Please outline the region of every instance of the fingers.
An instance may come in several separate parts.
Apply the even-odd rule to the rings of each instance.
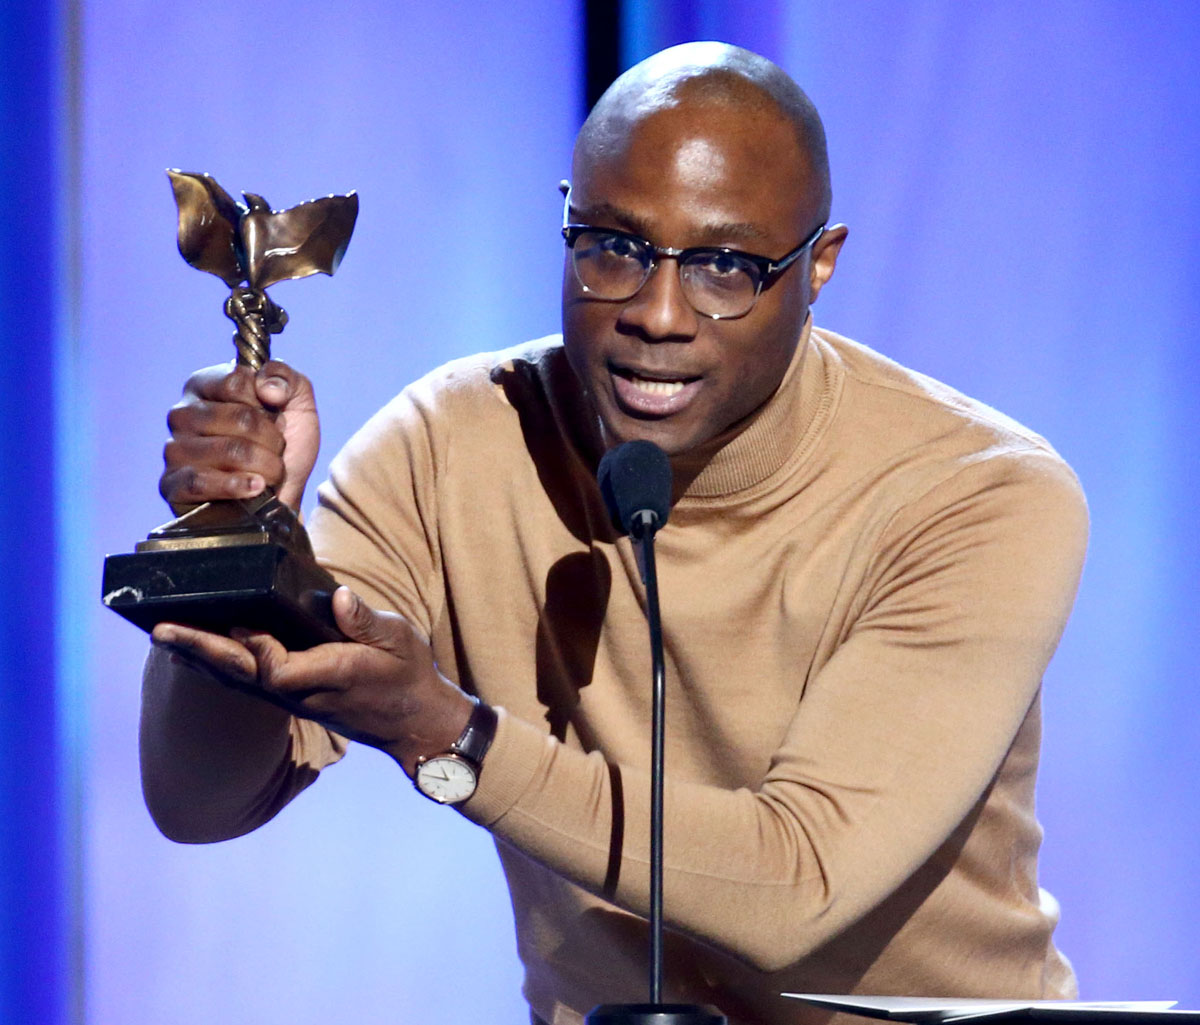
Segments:
[[[178,469],[165,471],[159,482],[160,495],[174,508],[200,504],[207,501],[225,499],[249,499],[261,493],[267,484],[267,478],[257,473],[232,473],[193,466],[185,466]]]
[[[353,685],[354,675],[347,672],[347,661],[334,645],[327,645],[304,652],[290,652],[268,633],[236,629],[231,632],[234,639],[242,643],[256,662],[258,674],[253,687],[260,696],[298,716],[324,723],[348,735],[348,731],[340,724],[338,711],[345,711],[345,695]]]
[[[322,718],[314,700],[327,688],[299,685],[288,680],[292,670],[288,665],[289,655],[271,635],[235,629],[231,638],[175,624],[157,624],[152,633],[153,641],[165,649],[171,662],[185,665],[225,686],[265,701],[291,714],[318,719]]]
[[[216,402],[234,402],[254,406],[262,405],[272,412],[290,406],[297,408],[313,408],[315,404],[311,384],[304,375],[280,360],[270,360],[256,373],[247,366],[226,363],[204,368],[191,375],[184,387],[184,400],[190,397]]]
[[[168,413],[168,424],[172,437],[164,449],[164,471],[160,481],[160,494],[176,508],[214,499],[251,498],[269,485],[278,488],[287,481],[297,505],[319,444],[314,397],[307,378],[280,361],[270,361],[256,374],[247,367],[225,364],[200,370],[187,381],[181,401]],[[291,439],[297,452],[285,454]]]
[[[159,623],[152,631],[152,640],[170,650],[172,658],[216,677],[239,688],[257,691],[271,698],[287,697],[292,687],[290,676],[296,671],[289,665],[290,653],[269,633],[235,628],[230,637],[172,623]]]
[[[277,697],[287,697],[289,690],[288,681],[289,653],[280,642],[268,633],[235,628],[231,633],[234,640],[241,644],[253,659],[256,669],[255,681],[259,687]]]
[[[205,437],[216,438],[231,437],[248,439],[277,455],[283,452],[284,439],[273,415],[258,405],[250,405],[235,401],[206,399],[195,396],[186,396],[169,411],[167,419],[168,426],[174,438]]]
[[[461,733],[470,708],[470,699],[437,673],[430,647],[401,616],[374,610],[343,586],[334,595],[335,618],[350,642],[326,643],[304,651],[289,652],[270,633],[234,628],[229,638],[174,624],[159,624],[152,633],[156,642],[169,648],[172,658],[204,670],[223,684],[265,700],[297,716],[320,723],[345,737],[382,749],[410,770],[419,752],[442,749]]]
[[[283,452],[285,443],[274,414],[263,406],[258,397],[258,378],[246,367],[237,367],[230,372],[228,364],[196,372],[188,381],[182,399],[168,413],[168,426],[175,440],[186,441],[195,438],[225,438],[242,440],[278,456]],[[283,364],[271,363],[272,373],[265,379],[273,383],[263,388],[268,395],[285,398],[290,392],[285,377],[296,376],[289,368],[285,373],[278,370]],[[235,462],[245,459],[248,450],[232,450],[227,457]],[[307,393],[311,399],[311,388]]]
[[[160,481],[160,491],[169,502],[194,502],[215,498],[246,497],[258,493],[266,484],[277,485],[284,477],[284,464],[281,453],[247,435],[208,435],[182,429],[164,446],[164,471]],[[267,437],[267,443],[280,439]]]
[[[245,646],[230,638],[177,624],[159,623],[152,631],[152,641],[169,649],[172,658],[216,677],[221,680],[245,687],[256,681],[258,673],[255,659]]]

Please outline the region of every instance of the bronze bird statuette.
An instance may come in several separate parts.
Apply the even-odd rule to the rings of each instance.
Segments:
[[[259,194],[243,193],[245,203],[237,202],[208,174],[167,170],[178,208],[178,244],[181,255],[190,265],[219,277],[232,289],[224,310],[238,327],[234,338],[239,362],[257,370],[270,358],[269,335],[279,333],[287,323],[287,313],[267,296],[265,288],[280,281],[305,277],[319,272],[332,275],[340,264],[354,228],[358,210],[358,194],[332,195],[306,202],[285,210],[273,211]]]

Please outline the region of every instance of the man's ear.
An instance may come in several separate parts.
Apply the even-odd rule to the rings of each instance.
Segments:
[[[848,235],[848,226],[839,223],[827,229],[815,243],[810,263],[810,290],[809,303],[815,302],[822,287],[832,277],[840,251]]]

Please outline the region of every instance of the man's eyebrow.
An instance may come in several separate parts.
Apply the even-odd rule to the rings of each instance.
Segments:
[[[606,202],[602,202],[583,208],[570,206],[571,220],[589,224],[606,221],[637,234],[644,234],[648,229],[646,222],[631,212]]]
[[[649,239],[651,235],[651,229],[647,222],[632,212],[606,202],[601,202],[585,208],[570,207],[572,222],[593,224],[605,222]],[[705,240],[698,244],[725,245],[732,243],[754,244],[769,241],[767,234],[760,226],[747,222],[720,222],[702,226],[696,234],[696,238]]]
[[[723,222],[706,226],[702,230],[702,234],[711,238],[733,241],[742,240],[753,243],[769,241],[767,234],[760,226],[747,222]]]

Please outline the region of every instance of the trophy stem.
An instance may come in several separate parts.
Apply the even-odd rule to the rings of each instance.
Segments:
[[[240,286],[233,287],[224,307],[224,312],[238,327],[233,339],[237,352],[237,363],[258,371],[270,358],[270,335],[281,333],[288,321],[287,312],[270,298],[263,289]]]

